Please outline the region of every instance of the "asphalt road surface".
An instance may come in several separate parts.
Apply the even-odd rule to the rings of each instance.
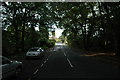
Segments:
[[[29,78],[32,80],[40,80],[42,78],[84,78],[82,79],[87,78],[87,79],[92,78],[119,78],[119,69],[115,67],[115,66],[111,64],[107,64],[96,61],[89,57],[83,56],[79,56],[85,53],[79,53],[75,52],[71,49],[68,47],[64,45],[56,45],[54,49],[50,51],[50,54],[36,70],[33,77]]]
[[[120,78],[120,71],[118,67],[116,67],[112,64],[102,63],[91,58],[92,57],[86,56],[80,56],[85,53],[76,52],[67,46],[63,45],[56,45],[53,50],[48,51],[46,55],[40,59],[32,60],[25,60],[21,61],[24,63],[24,68],[23,72],[20,77],[19,79],[14,79],[17,80],[39,80],[47,78],[47,79],[52,78],[73,78],[90,79],[102,78],[107,79],[116,79]]]

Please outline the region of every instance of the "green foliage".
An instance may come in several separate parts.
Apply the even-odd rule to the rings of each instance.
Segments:
[[[14,51],[15,51],[13,47],[16,45],[13,43],[14,39],[13,35],[12,35],[8,32],[4,30],[3,29],[2,34],[4,34],[2,37],[2,51],[3,55],[6,55],[4,56],[9,55],[10,55],[14,53]],[[6,36],[7,36],[7,37],[6,38]],[[7,55],[7,53],[8,53],[8,54]]]
[[[72,46],[75,46],[86,49],[97,48],[101,48],[104,50],[111,50],[109,49],[115,50],[116,53],[120,53],[120,33],[119,28],[120,24],[120,15],[119,17],[120,11],[120,6],[119,2],[117,3],[113,3],[93,2],[89,3],[85,2],[79,3],[73,2],[75,3],[62,2],[64,3],[43,3],[37,2],[39,3],[31,2],[8,2],[8,4],[7,4],[3,2],[3,11],[2,15],[3,25],[3,41],[4,47],[3,51],[7,54],[10,53],[10,54],[22,51],[23,52],[27,50],[29,48],[35,46],[40,46],[46,49],[54,46],[55,42],[55,40],[49,40],[49,28],[52,28],[52,25],[56,25],[59,28],[64,28],[63,34],[63,38],[61,35],[61,40],[64,42],[64,37],[68,37],[67,38],[68,44]],[[39,27],[39,31],[35,31],[35,27]]]
[[[50,48],[54,46],[56,41],[54,39],[50,39],[49,41],[48,39],[47,46]]]
[[[7,4],[4,2],[2,2],[4,11],[2,14],[3,24],[3,55],[12,55],[17,54],[22,52],[26,52],[29,48],[37,46],[39,47],[43,47],[45,49],[49,48],[54,46],[54,42],[50,41],[49,40],[49,32],[48,30],[50,25],[53,24],[51,17],[51,13],[47,5],[50,3],[43,3],[25,2],[8,2],[8,4]],[[39,27],[39,31],[37,31],[36,32],[35,27]]]
[[[57,25],[61,28],[64,28],[63,35],[63,36],[67,36],[67,40],[69,45],[72,46],[76,46],[82,48],[89,49],[93,48],[97,48],[97,47],[107,51],[112,49],[113,50],[116,48],[117,53],[120,53],[120,49],[118,48],[120,45],[118,45],[120,41],[120,33],[118,29],[120,18],[119,19],[120,10],[120,6],[119,2],[117,3],[102,3],[98,2],[88,3],[82,2],[84,3],[63,3],[57,4],[59,3],[53,3],[56,5],[51,4],[53,8],[52,8],[54,13],[55,11],[56,15],[57,21],[59,24]]]

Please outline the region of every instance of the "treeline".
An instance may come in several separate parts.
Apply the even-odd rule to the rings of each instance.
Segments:
[[[54,40],[49,40],[49,31],[53,28],[50,26],[54,23],[51,18],[51,13],[49,9],[47,8],[48,3],[44,3],[26,2],[12,2],[4,3],[3,1],[2,6],[2,39],[2,52],[4,56],[11,55],[13,55],[25,52],[32,47],[37,47],[35,46],[42,47],[44,49],[46,49],[54,46],[55,42]],[[34,29],[37,27],[40,29],[38,30]]]
[[[120,55],[120,33],[119,29],[120,25],[120,2],[76,2],[72,3],[68,2],[56,2],[52,3],[46,2],[10,2],[6,3],[1,3],[3,4],[2,8],[3,30],[3,41],[2,39],[3,45],[2,45],[4,53],[17,53],[21,51],[23,52],[28,48],[32,46],[42,46],[46,47],[51,42],[55,42],[53,41],[49,41],[48,36],[49,30],[52,29],[51,25],[55,25],[59,28],[63,28],[64,30],[63,35],[65,38],[67,37],[68,44],[72,46],[76,46],[83,49],[89,50],[94,49],[98,50],[97,49],[105,51],[112,51],[116,53],[116,55]],[[35,27],[39,27],[39,31],[35,31]]]
[[[67,2],[65,3],[51,3],[52,7],[52,9],[56,14],[56,21],[58,24],[57,26],[61,28],[64,28],[63,36],[67,36],[67,40],[69,45],[74,46],[87,50],[91,50],[93,49],[97,50],[97,49],[102,51],[105,52],[111,51],[116,53],[116,55],[120,55],[120,33],[119,29],[120,25],[120,2],[92,2],[89,3],[85,2],[77,2],[71,3]]]

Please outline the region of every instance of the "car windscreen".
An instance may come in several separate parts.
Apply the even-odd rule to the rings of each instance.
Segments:
[[[37,51],[39,49],[31,49],[28,51]]]

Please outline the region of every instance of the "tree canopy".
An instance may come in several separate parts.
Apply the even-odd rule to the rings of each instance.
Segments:
[[[14,49],[15,49],[16,53],[17,51],[21,51],[17,49],[21,49],[22,52],[26,48],[28,48],[34,46],[42,46],[47,45],[47,43],[49,39],[49,30],[52,29],[52,25],[56,25],[58,28],[62,28],[64,29],[63,34],[64,37],[67,37],[67,40],[69,45],[78,47],[84,49],[88,50],[95,49],[101,49],[105,51],[112,51],[116,53],[118,56],[120,53],[120,33],[119,28],[120,24],[120,15],[119,17],[120,11],[120,2],[71,2],[56,2],[52,3],[48,2],[9,2],[7,3],[2,3],[3,5],[3,14],[2,12],[3,18],[2,16],[3,22],[3,46],[5,50],[3,51],[7,51],[7,47]],[[35,31],[35,27],[39,27],[39,31]],[[16,50],[15,48],[11,47],[16,47]]]

